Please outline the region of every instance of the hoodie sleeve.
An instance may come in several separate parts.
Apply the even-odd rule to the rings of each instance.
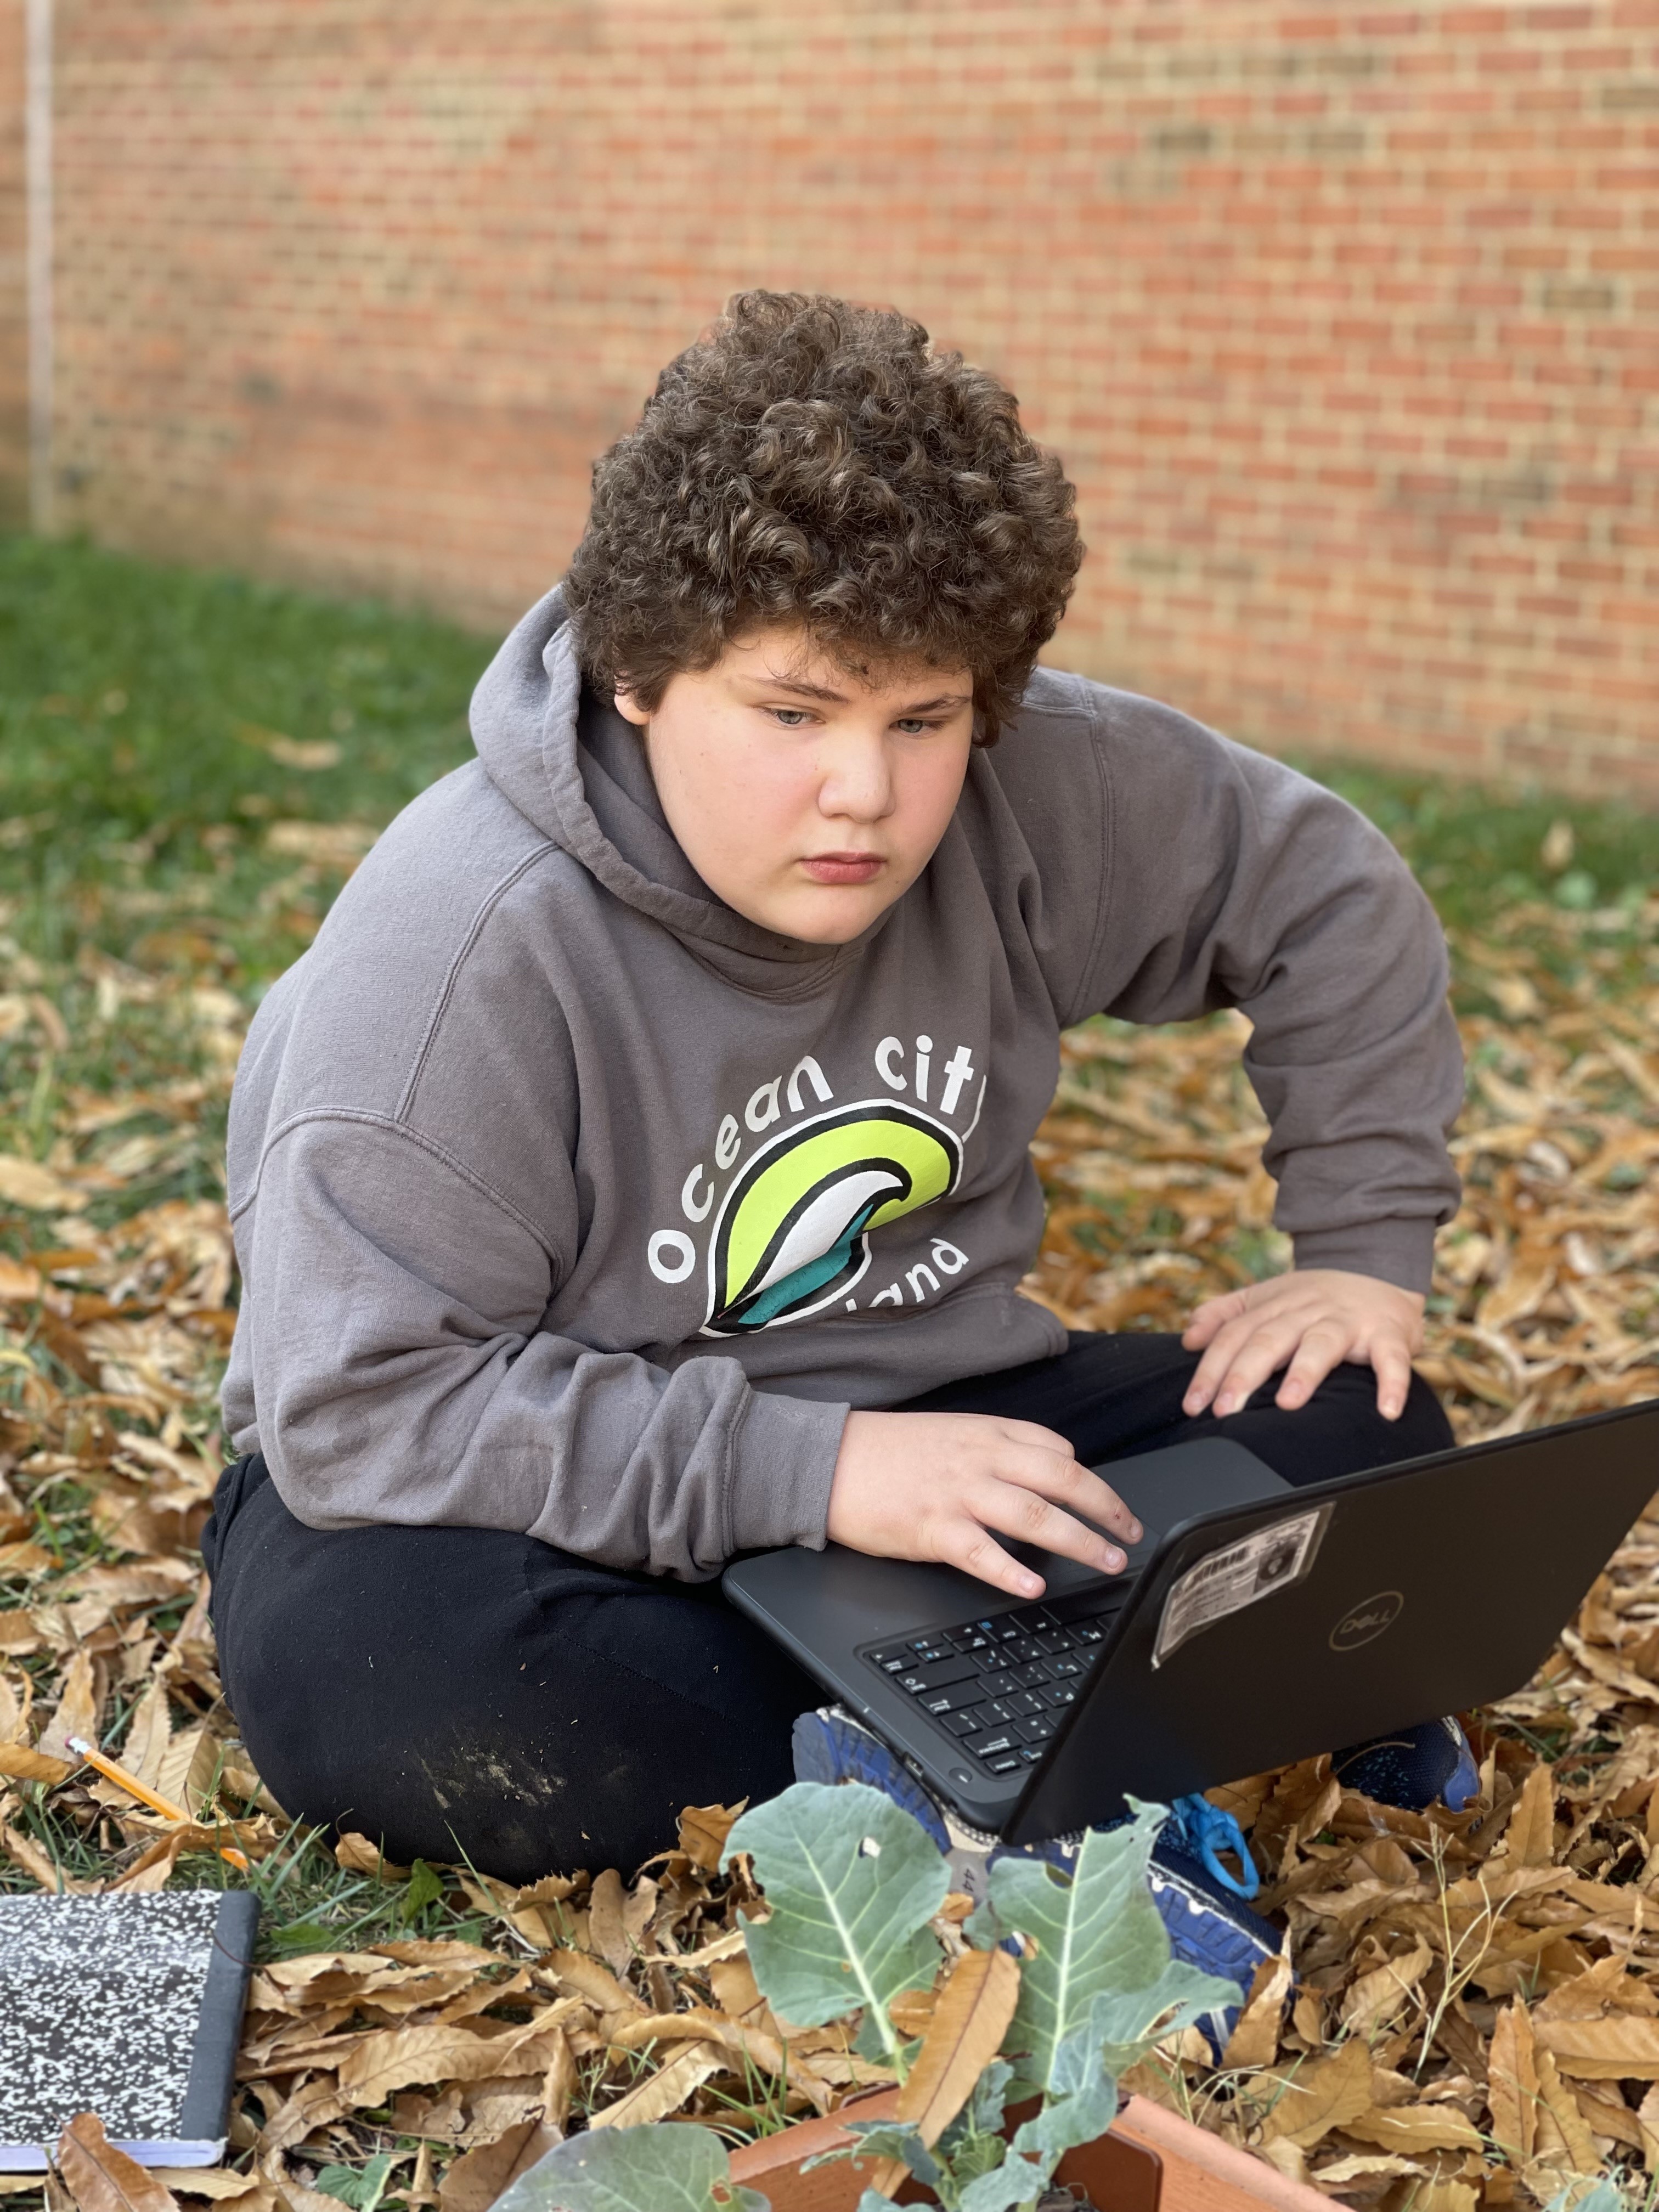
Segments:
[[[1089,688],[1097,704],[1096,754],[1103,784],[1106,886],[1095,935],[1065,1021],[1100,1011],[1146,1024],[1191,1019],[1224,1005],[1239,1007],[1254,1024],[1243,1063],[1271,1127],[1263,1163],[1279,1185],[1274,1220],[1291,1237],[1297,1267],[1351,1269],[1423,1293],[1430,1286],[1434,1230],[1455,1212],[1461,1187],[1446,1145],[1463,1097],[1462,1048],[1447,1001],[1448,965],[1443,935],[1429,902],[1390,842],[1350,805],[1321,786],[1151,700]]]
[[[822,1543],[830,1481],[847,1407],[755,1392],[734,1359],[699,1356],[669,1372],[635,1354],[601,1352],[540,1328],[564,1255],[508,1203],[419,1134],[374,1115],[319,1111],[276,1133],[260,1164],[257,1200],[237,1224],[248,1298],[240,1322],[258,1416],[258,1438],[283,1501],[307,1525],[327,1528],[374,1522],[519,1530],[602,1565],[692,1580],[707,1579],[737,1550]]]

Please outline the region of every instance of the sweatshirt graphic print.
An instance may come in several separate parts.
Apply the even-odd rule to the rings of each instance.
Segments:
[[[245,1291],[223,1401],[236,1449],[262,1449],[289,1510],[319,1528],[381,1521],[524,1529],[597,1563],[700,1579],[738,1548],[819,1542],[844,1415],[1056,1352],[1064,1331],[1018,1289],[1041,1237],[1043,1204],[1026,1148],[1054,1090],[1060,1029],[1096,1012],[1161,1022],[1239,1005],[1254,1024],[1244,1060],[1272,1128],[1264,1154],[1298,1259],[1425,1287],[1434,1227],[1456,1204],[1445,1138],[1462,1093],[1437,922],[1387,841],[1331,793],[1153,702],[1042,671],[998,746],[974,756],[957,813],[927,870],[860,939],[830,949],[776,937],[731,911],[702,884],[665,827],[635,732],[582,687],[556,592],[508,638],[474,696],[477,759],[406,808],[348,884],[309,951],[270,992],[250,1032],[232,1103],[228,1182]]]

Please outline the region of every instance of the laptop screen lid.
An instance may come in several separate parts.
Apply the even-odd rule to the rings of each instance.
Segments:
[[[1182,1794],[1512,1693],[1534,1674],[1588,1589],[1659,1486],[1659,1401],[1318,1486],[1176,1526],[1115,1622],[1082,1698],[1001,1830],[1012,1844],[1038,1840],[1110,1819],[1126,1794],[1166,1802]]]

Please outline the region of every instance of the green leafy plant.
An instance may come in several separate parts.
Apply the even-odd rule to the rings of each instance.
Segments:
[[[1066,2151],[1104,2133],[1117,2111],[1116,2077],[1158,2038],[1239,1998],[1237,1987],[1174,1961],[1146,1875],[1164,1808],[1141,1806],[1122,1827],[1086,1834],[1068,1873],[1012,1856],[990,1868],[988,1899],[963,1928],[970,1948],[951,1966],[925,2037],[908,2043],[890,2017],[895,1999],[938,1980],[945,1949],[932,1924],[948,1892],[948,1865],[919,1824],[878,1790],[801,1784],[742,1817],[726,1839],[730,1854],[748,1853],[769,1911],[745,1929],[755,1979],[776,2014],[804,2027],[861,2013],[857,2048],[890,2064],[901,2084],[896,2113],[846,2124],[850,2142],[825,2157],[856,2157],[875,2166],[859,2212],[892,2212],[892,2191],[911,2174],[950,2212],[1030,2212]],[[726,2151],[711,2130],[680,2124],[580,2135],[560,2145],[510,2187],[496,2212],[763,2212],[768,2199],[732,2184]],[[1038,2100],[1037,2110],[1007,2133],[1009,2099]]]

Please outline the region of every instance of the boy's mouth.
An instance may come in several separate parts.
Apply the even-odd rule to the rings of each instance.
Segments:
[[[814,880],[827,884],[861,884],[872,879],[886,866],[883,856],[854,852],[833,852],[805,858],[800,864]]]

